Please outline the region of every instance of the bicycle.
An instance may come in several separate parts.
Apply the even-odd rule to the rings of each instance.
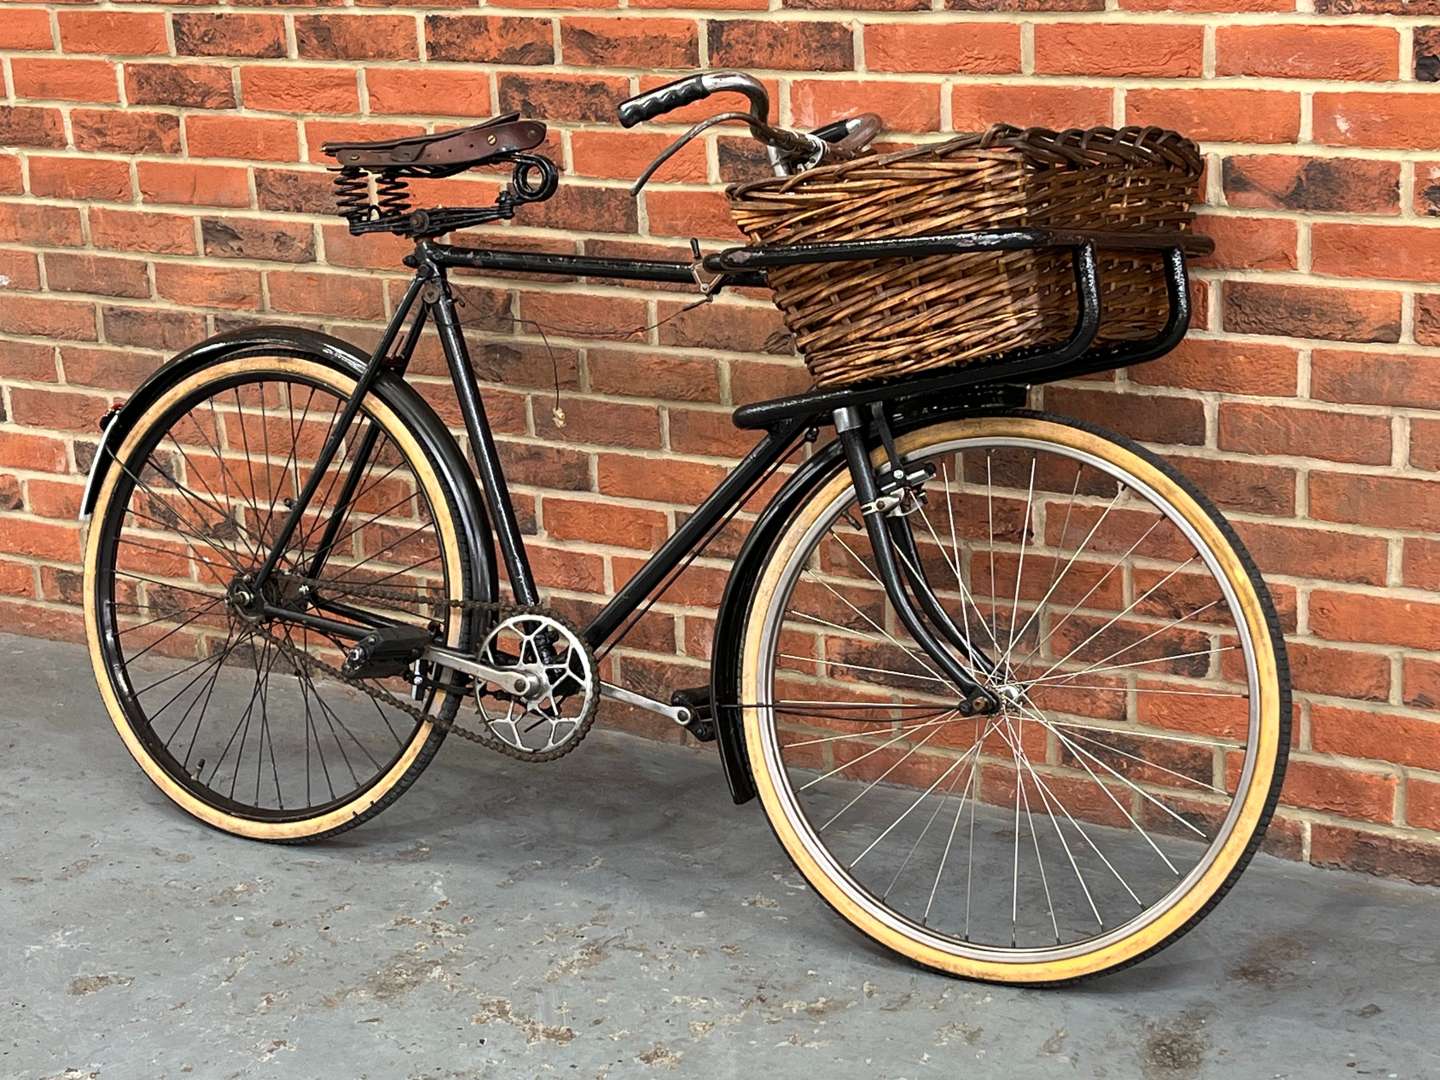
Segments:
[[[603,697],[651,710],[714,742],[734,801],[758,797],[776,836],[810,887],[861,933],[929,969],[1005,983],[1059,984],[1136,963],[1191,929],[1228,891],[1257,848],[1278,796],[1289,742],[1289,686],[1281,629],[1263,581],[1230,525],[1201,492],[1151,450],[1090,424],[1024,408],[1029,386],[1145,361],[1172,349],[1189,325],[1186,255],[1207,252],[1208,241],[1180,232],[1131,236],[1021,228],[699,253],[689,262],[535,253],[439,243],[444,233],[502,218],[555,192],[559,172],[538,153],[545,125],[509,115],[451,133],[333,146],[341,208],[354,232],[394,232],[413,240],[412,279],[373,351],[304,328],[260,327],[223,333],[181,353],[107,416],[84,497],[86,625],[99,689],[124,743],[151,780],[187,814],[233,835],[288,843],[328,838],[374,817],[412,784],[452,731],[519,760],[553,761],[581,742]],[[598,612],[580,622],[571,604],[543,602],[476,381],[447,271],[458,268],[687,285],[703,298],[737,286],[765,286],[767,270],[806,263],[1020,250],[1059,253],[1072,262],[1076,298],[1075,325],[1060,345],[897,381],[818,390],[738,407],[733,420],[759,442]],[[778,482],[738,554],[716,613],[710,684],[662,701],[604,681],[599,664],[671,581],[772,477]],[[807,133],[771,126],[765,89],[748,75],[706,72],[641,95],[619,107],[626,127],[725,90],[746,94],[751,108],[708,120],[745,123],[782,174],[863,151],[880,123],[858,116]],[[1096,344],[1101,295],[1095,250],[1099,241],[1162,254],[1170,315],[1157,336],[1118,346]],[[514,170],[493,207],[411,209],[404,181],[499,164]],[[403,378],[429,319],[448,364],[475,470],[433,408]],[[477,731],[457,720],[462,705],[475,711]]]

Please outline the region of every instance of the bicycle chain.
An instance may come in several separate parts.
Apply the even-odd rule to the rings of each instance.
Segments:
[[[573,751],[593,723],[597,701],[592,699],[586,715],[578,727],[580,736],[553,750],[532,753],[523,752],[491,734],[462,727],[454,719],[428,713],[411,702],[365,680],[347,675],[340,669],[310,655],[288,639],[263,630],[265,635],[287,658],[305,668],[307,672],[320,671],[421,722],[428,722],[448,734],[452,734],[520,761],[538,763],[556,760]],[[346,585],[344,596],[394,601],[464,612],[484,611],[495,615],[497,623],[513,616],[536,615],[557,622],[572,632],[584,649],[590,670],[599,676],[595,657],[581,634],[569,621],[543,605],[521,605],[484,601],[447,599],[434,594],[418,594],[413,590],[375,585]],[[326,583],[314,579],[294,578],[298,583],[316,588]]]

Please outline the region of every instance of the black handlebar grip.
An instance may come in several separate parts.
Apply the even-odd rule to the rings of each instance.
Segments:
[[[685,77],[626,100],[619,105],[618,114],[621,125],[628,128],[685,105],[699,101],[709,96],[712,91],[706,86],[704,74],[698,74]]]

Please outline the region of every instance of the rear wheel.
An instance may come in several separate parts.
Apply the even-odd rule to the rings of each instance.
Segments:
[[[355,385],[353,378],[317,362],[283,357],[249,357],[218,363],[185,378],[158,399],[123,440],[98,498],[85,550],[86,621],[95,674],[108,710],[128,749],[153,782],[184,811],[227,832],[265,840],[298,841],[332,835],[377,814],[409,786],[432,758],[445,734],[428,717],[453,717],[462,698],[447,685],[431,686],[413,700],[428,716],[422,721],[364,692],[369,685],[410,700],[412,687],[403,674],[351,684],[296,661],[292,649],[336,667],[349,640],[259,613],[245,586],[265,557]],[[348,431],[261,599],[273,607],[310,611],[353,626],[374,617],[426,628],[436,640],[460,649],[470,646],[468,621],[447,602],[478,599],[452,494],[399,408],[373,393]],[[372,599],[362,589],[374,585],[423,599],[418,604]]]
[[[879,581],[849,475],[843,471],[821,485],[783,531],[760,575],[745,631],[741,691],[748,758],[767,817],[800,872],[833,908],[862,932],[925,966],[969,977],[1015,983],[1057,983],[1116,969],[1165,946],[1203,917],[1233,883],[1256,848],[1278,796],[1289,738],[1289,686],[1280,630],[1265,586],[1224,518],[1167,464],[1138,446],[1089,426],[1033,413],[939,423],[898,439],[905,461],[934,468],[924,501],[907,519],[920,566],[959,635],[995,662],[994,674],[981,677],[1004,703],[993,717],[961,716],[960,693],[901,626]]]

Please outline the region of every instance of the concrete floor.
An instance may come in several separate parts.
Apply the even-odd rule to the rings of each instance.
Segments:
[[[411,793],[373,823],[323,845],[283,849],[228,838],[181,817],[137,771],[102,713],[82,649],[0,636],[5,692],[0,708],[0,810],[5,858],[0,906],[0,1076],[7,1078],[201,1078],[742,1077],[873,1078],[1073,1076],[1181,1080],[1203,1077],[1440,1077],[1440,892],[1259,859],[1214,916],[1174,947],[1137,968],[1066,991],[1020,991],[960,982],[919,971],[869,945],[826,910],[793,873],[755,806],[731,807],[716,763],[705,753],[596,733],[578,753],[555,765],[521,765],[453,740]]]

